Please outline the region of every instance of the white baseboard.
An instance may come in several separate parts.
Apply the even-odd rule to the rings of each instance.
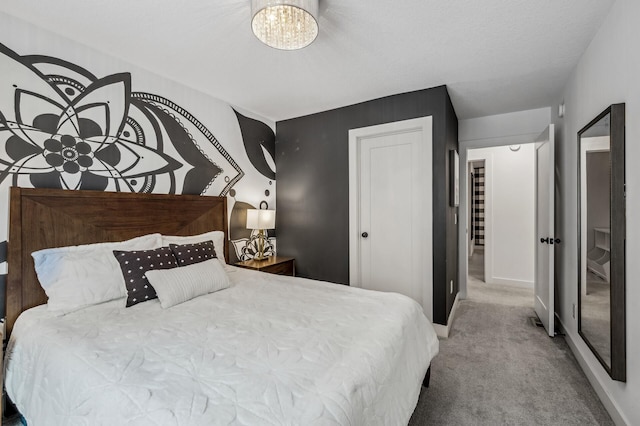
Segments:
[[[508,285],[525,288],[529,288],[534,289],[534,282],[532,281],[521,280],[502,278],[493,277],[487,279],[487,283],[493,284]]]
[[[602,403],[614,422],[618,426],[629,426],[630,424],[622,412],[620,411],[618,406],[609,393],[594,373],[578,348],[572,337],[558,316],[556,315],[555,319],[561,330],[564,335],[565,339],[579,364]]]
[[[451,327],[452,327],[455,316],[456,311],[459,303],[459,299],[460,293],[458,292],[455,299],[446,325],[438,324],[433,324],[434,328],[436,332],[437,336],[442,338],[447,339],[449,335]]]

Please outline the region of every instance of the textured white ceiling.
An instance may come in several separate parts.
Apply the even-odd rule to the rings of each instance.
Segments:
[[[300,51],[283,52],[262,45],[251,33],[249,0],[14,0],[1,0],[0,10],[34,24],[145,68],[270,119],[281,120],[393,94],[447,84],[457,113],[461,119],[548,106],[556,99],[571,71],[595,34],[614,0],[320,0],[320,35],[312,45]]]

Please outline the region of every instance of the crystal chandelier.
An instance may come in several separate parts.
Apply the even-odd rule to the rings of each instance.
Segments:
[[[258,39],[270,47],[283,50],[294,50],[304,48],[313,42],[318,34],[318,25],[317,21],[318,9],[318,0],[252,0],[252,31]]]

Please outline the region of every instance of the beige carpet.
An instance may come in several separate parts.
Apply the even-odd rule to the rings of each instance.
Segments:
[[[480,274],[468,281],[468,299],[460,302],[449,340],[441,340],[440,353],[432,363],[431,387],[422,390],[417,407],[410,422],[411,426],[430,425],[613,425],[612,421],[581,370],[563,337],[549,338],[543,328],[532,325],[530,318],[535,316],[533,308],[533,293],[531,289],[484,283]]]

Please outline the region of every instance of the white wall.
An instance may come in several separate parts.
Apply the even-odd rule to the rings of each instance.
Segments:
[[[485,279],[487,283],[515,285],[533,287],[534,280],[535,216],[535,170],[534,143],[519,145],[520,149],[514,152],[508,146],[474,149],[468,151],[468,161],[485,159]]]
[[[551,109],[548,107],[543,108],[462,120],[459,121],[459,141],[467,146],[495,146],[509,144],[533,142],[538,135],[543,131],[550,122]]]
[[[551,122],[551,107],[544,108],[463,120],[459,120],[459,140],[460,162],[461,166],[459,224],[468,224],[468,179],[462,178],[468,174],[468,150],[474,148],[481,148],[497,146],[507,146],[513,144],[533,143]],[[460,295],[462,299],[466,298],[467,288],[468,263],[467,261],[469,230],[461,225],[459,236],[459,247]]]
[[[564,102],[566,106],[565,118],[561,119],[554,114],[554,121],[557,125],[556,164],[558,178],[556,200],[556,233],[564,242],[556,247],[557,295],[556,311],[566,331],[566,336],[575,354],[603,401],[618,424],[640,425],[640,312],[636,307],[640,299],[640,261],[640,213],[640,170],[637,166],[640,156],[640,28],[638,21],[640,14],[640,2],[636,0],[617,0],[596,36],[586,51],[572,74],[558,103]],[[578,298],[577,243],[577,132],[610,104],[626,102],[626,149],[627,215],[626,269],[627,383],[613,382],[577,333],[577,320],[572,315],[572,309]]]

